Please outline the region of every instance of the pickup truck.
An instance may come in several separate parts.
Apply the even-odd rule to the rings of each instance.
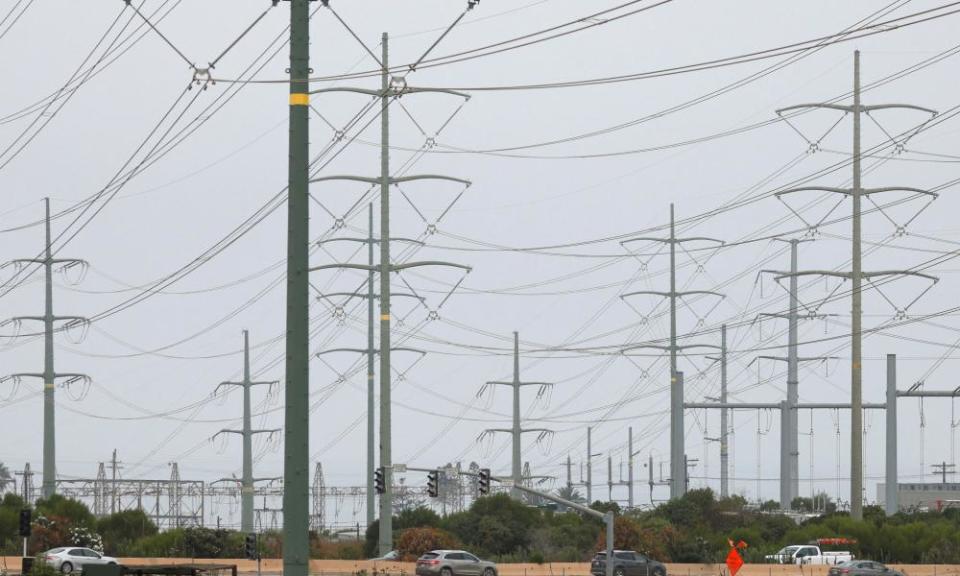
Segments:
[[[626,550],[614,550],[614,559],[613,572],[615,576],[667,576],[665,565],[655,560],[649,558],[637,552]],[[591,562],[591,575],[596,576],[606,576],[606,552],[598,552]]]
[[[834,565],[853,560],[853,556],[849,551],[835,552],[822,552],[819,546],[813,545],[792,545],[783,548],[775,554],[765,556],[766,563],[806,565]]]

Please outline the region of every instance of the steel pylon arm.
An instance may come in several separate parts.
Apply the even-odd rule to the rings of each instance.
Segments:
[[[541,382],[523,381],[519,382],[505,381],[488,381],[485,385],[500,385],[511,386],[515,385],[524,386],[536,386],[547,387],[554,386],[554,383]]]
[[[385,91],[383,90],[369,89],[354,87],[332,87],[313,90],[308,93],[312,95],[317,94],[343,92],[361,94],[379,98],[385,96],[383,95],[400,97],[407,94],[437,93],[453,95],[465,98],[470,100],[470,95],[466,93],[450,89],[426,87],[410,87],[405,85],[401,88],[389,88]]]
[[[349,292],[333,292],[325,294],[321,294],[316,297],[318,299],[329,300],[335,297],[351,297],[368,298],[368,294]],[[392,293],[390,298],[401,297],[405,297],[414,298],[420,300],[421,302],[425,300],[425,297],[420,296],[408,293]],[[374,299],[378,299],[380,294],[374,294]]]
[[[379,238],[372,239],[368,238],[341,237],[322,240],[315,242],[318,246],[329,243],[338,242],[354,242],[367,244],[371,242],[376,243],[380,242]],[[414,244],[422,246],[426,244],[422,241],[410,238],[393,237],[389,238],[391,242],[402,242]]]
[[[280,380],[275,380],[271,381],[252,381],[248,382],[238,381],[224,381],[219,383],[215,389],[214,394],[215,396],[221,387],[232,386],[247,386],[245,385],[254,386],[268,385],[270,386],[278,384]]]
[[[664,291],[636,291],[623,294],[619,297],[624,298],[639,295],[654,295],[666,298],[673,296],[704,295],[709,295],[716,296],[720,298],[725,298],[725,294],[719,293],[714,291],[700,290],[690,290],[688,291],[680,291],[676,292]]]
[[[473,182],[460,178],[442,175],[428,174],[415,175],[395,177],[387,178],[388,184],[396,184],[420,180],[438,180],[449,181],[459,183],[469,187]],[[329,176],[323,176],[309,180],[310,184],[319,182],[341,180],[361,182],[373,185],[382,183],[382,179],[378,177],[370,177],[351,175],[333,175]]]
[[[939,278],[925,273],[907,270],[883,270],[875,271],[861,272],[861,278],[868,278],[886,276],[895,276],[899,275],[906,276],[914,276],[924,278],[936,283],[939,281]],[[829,276],[847,279],[851,279],[853,276],[852,272],[843,272],[824,270],[807,270],[794,273],[787,273],[775,278],[778,281],[784,278],[805,276],[810,275],[816,275]]]
[[[629,351],[640,349],[657,349],[667,351],[674,349],[675,348],[668,345],[642,344],[638,344],[625,347],[620,350],[621,355],[622,354]],[[694,343],[696,344],[691,344],[679,345],[675,347],[676,350],[680,350],[698,348],[721,349],[723,348],[719,345]]]
[[[340,348],[333,348],[322,350],[316,353],[315,356],[319,356],[331,353],[352,353],[365,354],[371,353],[379,354],[379,349],[369,350],[371,349],[358,348],[342,347]],[[426,351],[409,347],[390,347],[391,352],[408,352],[418,354],[422,356],[427,355]]]
[[[760,355],[751,360],[748,366],[760,360],[764,359],[768,360],[788,362],[790,359],[784,356]],[[819,356],[817,357],[798,357],[795,359],[799,362],[835,360],[840,358],[837,356]]]
[[[801,109],[818,108],[831,109],[846,112],[854,112],[857,108],[853,105],[844,105],[828,103],[806,103],[788,106],[775,111],[778,115],[789,111]],[[859,110],[867,113],[878,110],[893,109],[906,109],[919,111],[929,113],[935,116],[938,115],[938,111],[924,107],[910,104],[894,103],[888,104],[866,105],[859,105]]]
[[[811,186],[802,186],[779,191],[773,195],[777,197],[789,194],[807,191],[818,191],[836,193],[846,195],[852,195],[854,190],[852,187]],[[927,190],[906,186],[885,186],[887,187],[860,188],[861,195],[868,196],[873,194],[897,191],[906,192],[912,192],[926,195],[937,198],[939,194]]]
[[[679,243],[699,241],[720,243],[718,244],[724,244],[724,240],[708,237],[703,237],[698,236],[694,237],[688,237],[669,239],[671,238],[647,237],[637,237],[621,241],[620,244],[623,245],[632,242],[642,241],[680,244]]]

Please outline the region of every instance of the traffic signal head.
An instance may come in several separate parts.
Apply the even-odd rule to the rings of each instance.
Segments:
[[[19,523],[19,536],[26,538],[31,535],[31,509],[25,508],[20,510]]]
[[[244,554],[246,559],[251,560],[257,559],[257,535],[254,533],[248,533],[245,535],[244,546]]]
[[[428,473],[428,495],[431,497],[438,497],[439,493],[439,470],[433,470]]]
[[[385,484],[384,469],[380,467],[375,470],[374,482],[376,493],[379,494],[383,494],[385,491]]]
[[[479,491],[480,495],[485,495],[489,494],[490,490],[490,470],[485,468],[479,470],[478,477],[478,481]]]

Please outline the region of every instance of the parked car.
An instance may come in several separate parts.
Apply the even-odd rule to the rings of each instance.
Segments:
[[[416,561],[416,576],[497,576],[497,569],[495,563],[482,560],[470,553],[462,550],[434,550],[424,554]]]
[[[774,555],[767,555],[765,559],[767,563],[809,565],[834,565],[853,560],[853,556],[849,551],[833,552],[822,552],[819,546],[813,545],[792,545],[783,548]]]
[[[634,551],[624,550],[613,550],[614,559],[613,572],[614,576],[667,576],[665,565],[644,555]],[[596,576],[606,576],[606,552],[601,552],[595,555],[591,563],[591,575]]]
[[[369,559],[372,561],[395,561],[400,559],[399,554],[397,550],[392,550],[382,556]]]
[[[116,558],[105,556],[89,548],[75,547],[62,547],[49,550],[43,553],[43,560],[48,564],[66,574],[82,570],[83,566],[96,564],[103,565],[107,564],[114,565],[118,563]]]
[[[853,560],[844,562],[830,568],[827,576],[904,576],[903,573],[892,569],[881,563],[867,560]]]

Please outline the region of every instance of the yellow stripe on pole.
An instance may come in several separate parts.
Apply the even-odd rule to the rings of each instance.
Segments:
[[[390,321],[391,317],[390,314],[382,314],[380,317],[381,321]]]
[[[305,106],[309,105],[309,95],[305,93],[291,93],[289,102],[291,106]]]

